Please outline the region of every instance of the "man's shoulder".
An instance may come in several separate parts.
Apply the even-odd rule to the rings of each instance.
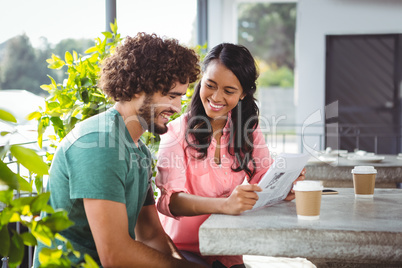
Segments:
[[[80,141],[86,143],[99,141],[99,137],[109,137],[109,135],[114,134],[114,129],[116,129],[118,124],[118,118],[112,111],[108,110],[98,114],[78,123],[63,140],[62,145],[66,150],[72,145]]]
[[[168,133],[173,134],[176,136],[180,136],[181,133],[185,134],[188,118],[188,114],[187,113],[183,114],[179,117],[168,123]]]

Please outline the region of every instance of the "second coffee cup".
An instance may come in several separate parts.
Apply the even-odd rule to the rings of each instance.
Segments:
[[[372,166],[355,166],[353,170],[351,171],[353,175],[353,182],[355,194],[356,199],[357,198],[373,198],[375,185],[375,180],[377,172],[377,170]]]

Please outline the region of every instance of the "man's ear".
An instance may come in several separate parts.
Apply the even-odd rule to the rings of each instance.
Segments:
[[[240,96],[240,100],[243,100],[245,98],[246,94],[244,93]]]
[[[134,99],[139,99],[144,95],[146,94],[142,91],[138,93],[135,93],[133,96]]]

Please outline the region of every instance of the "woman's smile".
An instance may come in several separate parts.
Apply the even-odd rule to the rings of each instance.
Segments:
[[[218,111],[220,111],[224,106],[225,105],[219,104],[214,104],[213,101],[212,101],[208,99],[208,102],[211,108],[211,110]]]

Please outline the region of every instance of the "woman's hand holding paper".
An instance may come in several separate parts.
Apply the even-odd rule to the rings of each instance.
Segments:
[[[231,215],[238,215],[245,211],[253,208],[258,199],[258,196],[256,192],[260,192],[263,190],[255,184],[251,184],[249,185],[239,185],[234,189],[232,193],[225,201],[223,205],[223,213]]]
[[[297,181],[300,181],[305,180],[306,169],[304,167],[303,169],[298,177],[293,183],[293,185],[296,184]],[[293,186],[289,193],[287,197],[283,200],[288,201],[290,201],[294,199],[295,199],[295,194],[293,188]]]

